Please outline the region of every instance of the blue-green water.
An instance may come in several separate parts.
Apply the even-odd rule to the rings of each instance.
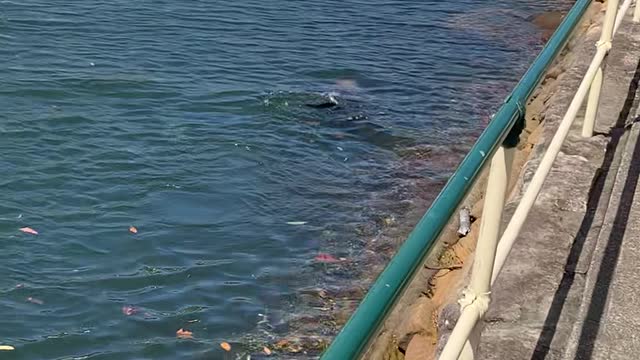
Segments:
[[[91,1],[25,0],[0,2],[0,160],[2,192],[0,206],[0,343],[17,348],[1,357],[16,359],[119,359],[236,358],[307,326],[295,317],[313,311],[331,315],[324,298],[315,304],[300,298],[310,288],[334,292],[366,286],[370,267],[388,258],[394,246],[371,247],[375,241],[383,242],[385,228],[412,225],[403,214],[424,210],[493,111],[542,46],[540,32],[526,20],[535,13],[568,6],[558,1],[509,0],[498,3],[478,0],[448,1],[149,1]],[[318,110],[304,105],[322,100],[325,92],[337,93],[338,107]],[[312,332],[331,338],[339,323]],[[193,339],[176,339],[177,329],[193,331]],[[337,263],[320,263],[313,258],[328,253]],[[230,354],[218,348],[221,340],[233,343]],[[20,232],[23,226],[38,230],[38,236]],[[351,294],[349,300],[355,305],[361,294]]]

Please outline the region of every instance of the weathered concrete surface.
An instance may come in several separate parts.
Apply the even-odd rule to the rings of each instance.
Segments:
[[[588,289],[582,302],[584,318],[576,328],[581,330],[576,342],[578,353],[574,358],[583,359],[589,358],[588,349],[590,340],[595,338],[593,359],[622,359],[637,358],[640,354],[640,255],[640,188],[638,184],[640,172],[640,123],[635,123],[629,137],[629,142],[623,155],[622,162],[625,172],[619,172],[618,181],[613,192],[606,223],[609,231],[602,231],[598,243],[598,257],[594,257],[587,279]],[[594,323],[599,325],[600,332],[595,331]]]
[[[637,79],[633,82],[640,57],[640,27],[633,24],[628,17],[615,37],[613,49],[609,55],[596,131],[601,134],[589,139],[580,138],[581,119],[577,119],[536,202],[503,270],[492,291],[493,301],[485,320],[480,349],[480,359],[563,359],[568,345],[574,337],[574,325],[579,325],[585,285],[589,280],[591,261],[603,225],[612,191],[615,187],[618,165],[628,136],[622,136],[636,91]],[[574,61],[565,73],[546,113],[543,131],[507,208],[506,224],[531,178],[572,98],[593,55],[600,30],[599,24],[595,24],[586,34],[587,40],[576,43],[572,51]],[[621,327],[611,326],[606,328],[611,337],[619,337],[627,323],[620,322]],[[619,294],[611,296],[622,302],[630,296],[621,288]],[[611,312],[613,318],[625,315]],[[631,280],[626,289],[631,289]],[[624,359],[637,358],[633,355]],[[639,321],[632,326],[640,326]]]
[[[640,354],[640,278],[638,262],[640,254],[640,189],[637,185],[640,173],[640,142],[638,138],[640,131],[640,123],[635,123],[627,135],[628,139],[620,150],[621,161],[616,174],[607,211],[586,276],[586,283],[583,294],[579,315],[565,353],[565,359],[627,359],[636,358],[635,354]]]

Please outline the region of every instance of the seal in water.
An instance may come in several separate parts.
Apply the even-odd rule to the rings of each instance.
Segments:
[[[323,102],[312,104],[305,104],[306,106],[316,108],[331,108],[336,106],[339,104],[337,100],[333,94],[328,94],[328,95],[324,100]]]

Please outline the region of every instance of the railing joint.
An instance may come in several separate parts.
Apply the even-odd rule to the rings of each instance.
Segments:
[[[611,49],[612,45],[612,44],[611,40],[600,40],[596,42],[596,48],[600,49],[601,48],[605,48],[607,52],[608,51]]]
[[[491,292],[479,293],[476,292],[472,289],[467,287],[467,288],[463,290],[461,298],[458,301],[459,306],[460,304],[462,310],[469,306],[475,306],[478,312],[479,317],[481,317],[488,311],[490,300],[490,296]]]

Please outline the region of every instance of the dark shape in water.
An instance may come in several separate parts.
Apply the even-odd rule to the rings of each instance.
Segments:
[[[339,104],[337,100],[333,94],[329,94],[322,100],[325,100],[319,103],[309,104],[305,104],[306,106],[314,108],[331,108],[336,106]]]

